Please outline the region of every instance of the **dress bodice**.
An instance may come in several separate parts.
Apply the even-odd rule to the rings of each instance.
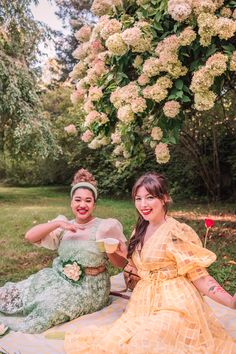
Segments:
[[[201,242],[194,230],[186,224],[181,223],[170,217],[167,217],[166,222],[160,226],[156,232],[148,239],[143,246],[142,250],[136,250],[133,255],[132,259],[138,271],[139,276],[143,279],[151,281],[161,281],[175,278],[179,276],[186,275],[192,281],[207,274],[205,268],[209,266],[216,258],[215,254],[201,246]]]
[[[58,249],[58,253],[59,257],[57,257],[54,261],[56,264],[58,261],[58,259],[63,262],[70,260],[74,260],[81,264],[82,266],[87,267],[97,267],[102,264],[106,262],[107,258],[106,254],[99,251],[95,240],[81,240],[77,238],[72,239],[68,239],[62,240],[60,244]]]
[[[106,253],[100,252],[97,246],[96,239],[96,233],[101,220],[97,218],[92,224],[92,227],[89,228],[89,234],[87,235],[87,239],[83,239],[79,233],[65,233],[59,245],[58,250],[58,256],[53,262],[53,268],[60,272],[63,270],[63,266],[64,262],[75,261],[83,267],[97,267],[106,264],[107,260]]]

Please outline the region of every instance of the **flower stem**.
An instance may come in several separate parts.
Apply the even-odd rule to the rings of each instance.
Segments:
[[[204,248],[206,248],[207,238],[209,230],[209,228],[207,228],[206,231],[204,242]]]

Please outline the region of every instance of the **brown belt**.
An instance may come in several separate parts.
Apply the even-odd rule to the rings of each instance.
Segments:
[[[102,266],[94,267],[85,267],[84,270],[85,274],[88,275],[95,276],[105,271],[106,270],[106,266],[104,265],[100,265]]]

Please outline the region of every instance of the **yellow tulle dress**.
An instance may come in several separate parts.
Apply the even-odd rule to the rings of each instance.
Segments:
[[[191,227],[168,216],[166,221],[145,243],[142,249],[134,252],[132,259],[136,266],[141,279],[138,283],[133,292],[126,309],[122,316],[112,324],[100,327],[93,326],[65,334],[65,350],[67,354],[89,353],[94,354],[188,354],[236,354],[236,343],[227,333],[218,321],[192,282],[200,277],[208,274],[205,268],[209,266],[216,258],[215,254],[203,247],[197,235]]]

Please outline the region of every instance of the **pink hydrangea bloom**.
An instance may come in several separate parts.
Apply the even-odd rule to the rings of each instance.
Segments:
[[[84,104],[84,105],[83,107],[86,113],[89,113],[95,109],[95,108],[92,102],[88,99]]]
[[[112,144],[120,144],[121,142],[121,136],[120,132],[116,131],[115,132],[111,134]]]
[[[148,76],[149,78],[155,76],[157,76],[160,72],[160,60],[158,58],[152,57],[148,59],[144,62],[143,69],[143,74]]]
[[[85,42],[89,41],[91,33],[91,27],[87,25],[85,25],[81,27],[75,34],[76,39],[81,42]]]
[[[146,101],[145,99],[141,97],[136,97],[138,98],[132,99],[130,105],[131,103],[131,108],[134,113],[140,113],[144,112],[147,107]]]
[[[113,34],[121,32],[122,24],[122,23],[115,19],[111,19],[106,22],[101,30],[101,37],[105,40],[109,38],[109,36],[113,35]]]
[[[155,149],[155,153],[157,162],[161,164],[166,163],[169,161],[170,157],[169,149],[167,145],[168,144],[162,143],[160,141],[160,143],[156,145]]]
[[[197,92],[194,96],[195,108],[200,111],[203,111],[210,110],[214,105],[216,97],[216,95],[214,92],[210,91],[205,91],[207,92]]]
[[[151,132],[151,136],[153,140],[161,140],[163,136],[163,132],[161,128],[159,127],[154,127]]]
[[[224,39],[226,40],[233,37],[236,31],[236,21],[232,20],[234,19],[223,18],[225,17],[221,17],[216,20],[215,29],[220,39]]]
[[[191,14],[192,10],[192,1],[190,0],[169,0],[168,3],[168,12],[173,19],[179,22],[185,21]]]
[[[230,63],[230,70],[232,71],[236,71],[236,51],[234,51],[231,58]]]
[[[83,102],[84,98],[85,98],[86,90],[82,88],[78,88],[78,89],[72,92],[70,97],[71,101],[73,104],[77,104]]]
[[[140,86],[144,86],[149,83],[150,79],[147,75],[143,74],[141,74],[138,79],[139,80],[137,80]]]
[[[127,105],[120,107],[117,112],[117,116],[119,120],[126,124],[127,124],[134,120],[134,114],[132,110],[130,105],[127,104]]]
[[[93,123],[96,122],[98,122],[100,118],[100,113],[98,111],[94,110],[90,112],[88,112],[90,113],[86,116],[84,125],[86,126],[84,127],[89,126]]]
[[[114,55],[121,56],[125,54],[128,50],[128,48],[126,44],[123,40],[121,34],[117,33],[116,33],[112,35],[106,40],[106,46],[110,52]]]
[[[165,103],[163,109],[165,116],[167,116],[169,118],[174,118],[178,115],[180,110],[180,106],[179,102],[172,100]]]
[[[65,131],[69,134],[73,135],[77,134],[77,130],[74,124],[71,124],[65,127],[64,128]]]
[[[101,88],[96,86],[97,87],[90,87],[89,92],[89,98],[92,102],[94,101],[98,101],[102,98],[103,94],[102,90]]]
[[[82,134],[81,139],[82,141],[86,143],[90,142],[94,136],[93,132],[90,130],[88,129]]]

